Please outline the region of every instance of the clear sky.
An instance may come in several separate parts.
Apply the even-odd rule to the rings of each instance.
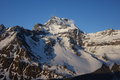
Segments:
[[[82,30],[85,32],[90,33],[112,28],[116,29],[120,29],[120,0],[0,0],[0,24],[4,24],[5,26],[9,27],[17,25],[30,29],[32,29],[35,23],[44,23],[53,16],[63,17],[74,20],[75,24]]]

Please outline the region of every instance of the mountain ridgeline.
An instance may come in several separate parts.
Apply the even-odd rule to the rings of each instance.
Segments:
[[[53,17],[44,24],[36,24],[33,28],[33,30],[24,29],[23,27],[17,26],[7,28],[3,25],[0,25],[0,80],[42,80],[46,79],[75,80],[120,80],[120,30],[115,30],[111,29],[98,32],[94,33],[85,33],[78,28],[74,23],[73,21],[65,18],[61,18],[54,16],[56,17]]]

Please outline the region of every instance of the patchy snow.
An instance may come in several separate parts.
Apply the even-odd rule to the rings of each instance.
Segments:
[[[16,35],[16,33],[13,33],[11,34],[6,38],[0,41],[0,50],[6,46],[11,42],[13,41]]]

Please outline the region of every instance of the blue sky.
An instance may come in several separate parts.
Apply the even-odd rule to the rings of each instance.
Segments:
[[[44,23],[53,16],[63,17],[74,20],[75,24],[82,30],[88,33],[95,32],[103,30],[112,28],[116,29],[120,29],[120,0],[0,0],[0,24],[3,24],[8,27],[19,25],[26,28],[31,29],[32,29],[35,24],[38,23]]]

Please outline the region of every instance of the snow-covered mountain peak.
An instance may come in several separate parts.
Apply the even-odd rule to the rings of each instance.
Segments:
[[[50,18],[52,19],[56,20],[54,19],[58,20],[61,18],[58,18],[60,17],[54,16]]]
[[[46,26],[52,25],[52,24],[55,24],[55,25],[67,26],[67,27],[73,27],[73,26],[70,26],[74,24],[74,21],[66,18],[59,18],[59,17],[53,16],[50,20],[49,19],[47,23],[45,23]],[[75,27],[75,26],[74,27]]]
[[[48,31],[53,34],[56,34],[63,33],[67,32],[72,29],[78,29],[76,25],[75,25],[73,20],[68,19],[64,18],[60,18],[55,16],[53,17],[49,20],[47,21],[49,22],[45,23],[46,28],[48,28]]]

